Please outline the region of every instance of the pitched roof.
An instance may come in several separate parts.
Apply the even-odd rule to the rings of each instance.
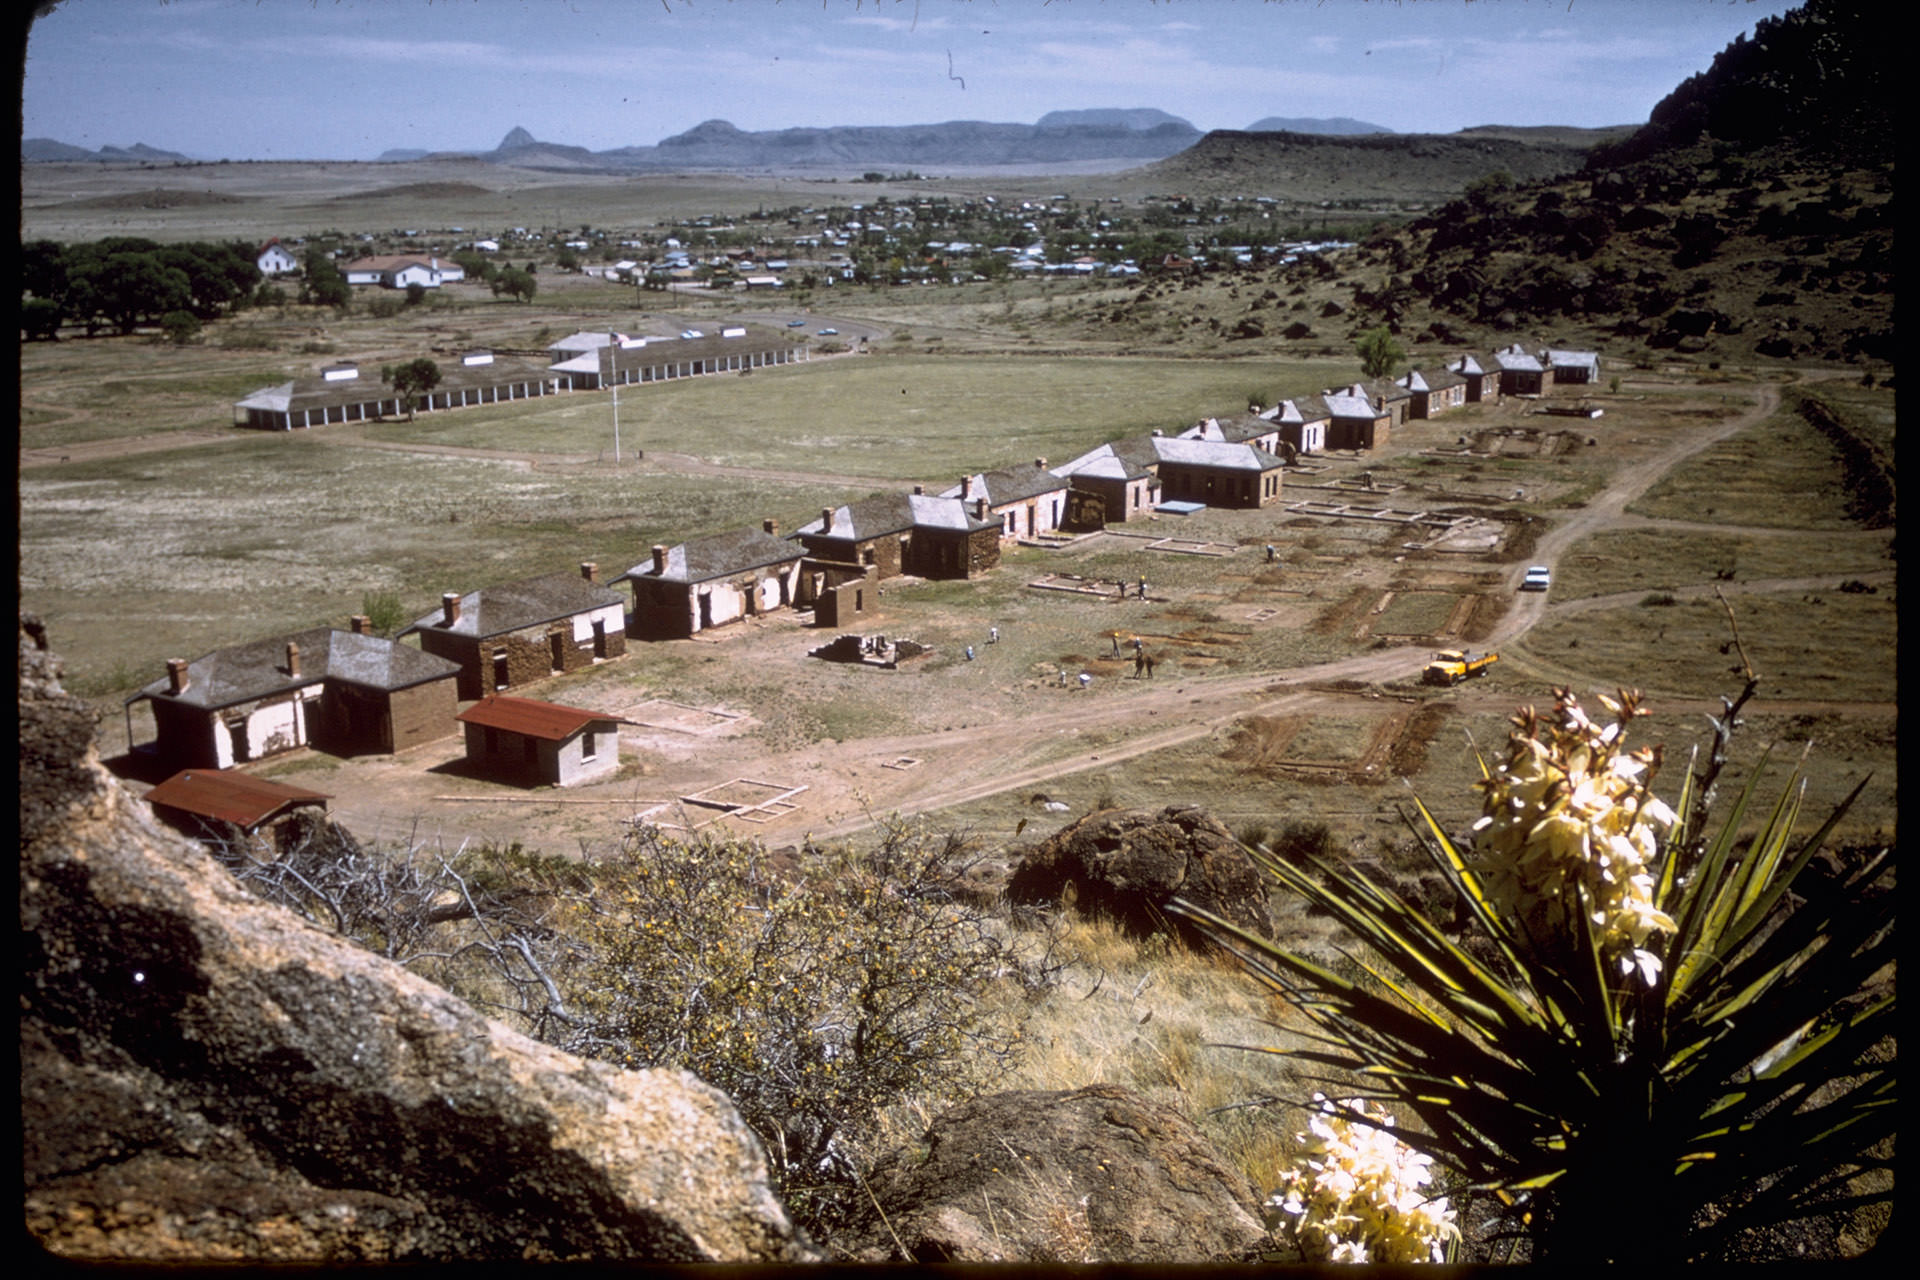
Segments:
[[[794,536],[828,537],[839,540],[858,541],[924,528],[973,531],[978,529],[998,527],[998,520],[980,520],[970,515],[967,504],[956,498],[914,494],[884,494],[834,509],[830,529],[817,519],[799,528]]]
[[[457,714],[458,721],[549,741],[562,741],[597,723],[631,724],[635,722],[616,715],[520,697],[493,695]]]
[[[1520,345],[1516,344],[1511,347],[1502,349],[1493,353],[1493,358],[1501,369],[1519,372],[1540,372],[1544,370],[1541,361],[1534,355],[1525,351]]]
[[[188,663],[188,687],[178,695],[171,692],[170,677],[161,677],[127,698],[128,703],[148,697],[213,710],[262,697],[313,687],[333,679],[390,692],[453,676],[460,670],[456,663],[386,639],[328,628],[317,628],[216,650]],[[298,645],[301,671],[296,677],[286,667],[288,643]]]
[[[767,533],[759,528],[747,528],[688,541],[668,548],[665,572],[658,572],[651,560],[633,566],[623,577],[630,579],[651,579],[659,581],[697,582],[801,559],[804,553],[790,542]]]
[[[1573,367],[1583,367],[1597,371],[1599,364],[1599,353],[1595,351],[1548,349],[1543,354],[1547,364],[1554,368]]]
[[[478,589],[460,597],[459,616],[451,627],[443,626],[443,610],[437,610],[418,619],[402,633],[431,630],[449,634],[485,638],[611,606],[625,608],[621,595],[604,585],[587,580],[578,574],[565,571],[506,584]]]
[[[146,793],[147,802],[204,817],[229,822],[248,830],[290,808],[306,804],[325,803],[330,795],[259,778],[237,771],[214,769],[193,769],[177,773]]]
[[[1297,424],[1327,420],[1332,414],[1320,397],[1308,396],[1297,399],[1285,399],[1275,408],[1273,421],[1282,424]]]
[[[1498,373],[1497,367],[1489,368],[1490,356],[1485,360],[1471,353],[1464,353],[1446,366],[1448,369],[1469,377],[1485,377]]]
[[[1376,405],[1364,386],[1357,383],[1349,387],[1329,390],[1320,397],[1332,417],[1376,419],[1387,416],[1388,410],[1382,405]]]
[[[1160,462],[1220,469],[1264,471],[1281,467],[1285,464],[1280,458],[1251,444],[1241,442],[1235,443],[1173,437],[1156,436],[1148,438]]]
[[[1045,494],[1058,492],[1067,487],[1066,481],[1054,472],[1042,466],[1024,466],[977,473],[969,477],[967,499],[985,497],[991,507],[1021,501]],[[938,495],[944,499],[960,499],[963,486],[952,486]]]
[[[1460,373],[1445,368],[1438,370],[1413,369],[1399,381],[1410,392],[1433,392],[1464,384],[1466,380]]]
[[[399,393],[380,379],[377,372],[346,379],[298,378],[252,392],[235,403],[236,408],[286,413],[398,399]],[[485,364],[469,365],[459,362],[435,363],[441,375],[434,394],[471,388],[545,381],[547,367],[529,361],[497,358]]]
[[[1179,434],[1183,438],[1232,444],[1249,443],[1262,437],[1273,434],[1276,430],[1273,420],[1263,416],[1240,414],[1221,418],[1211,417]]]

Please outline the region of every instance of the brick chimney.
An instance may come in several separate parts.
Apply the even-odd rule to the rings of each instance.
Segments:
[[[367,636],[372,635],[372,626],[370,617],[366,615],[353,615],[350,619],[350,629],[353,634]]]
[[[768,536],[777,537],[779,530],[778,521],[772,518],[765,518],[762,524],[763,530]]]
[[[912,491],[915,496],[925,496],[925,485],[915,484]]]
[[[654,574],[664,575],[667,569],[667,561],[669,549],[665,544],[654,544],[651,549]]]
[[[449,592],[443,594],[442,599],[443,620],[441,626],[450,628],[457,624],[461,615],[461,597],[459,593]]]
[[[581,562],[579,567],[583,579],[590,583],[598,583],[598,577],[597,562]]]
[[[1045,470],[1047,465],[1047,459],[1044,457],[1038,457],[1034,460],[1034,464],[1037,470]]]
[[[301,677],[300,652],[298,644],[290,640],[286,646],[286,665],[287,673],[292,679]]]
[[[825,534],[832,533],[834,512],[834,508],[823,508],[821,512],[822,524],[821,532]]]
[[[962,476],[960,497],[964,500],[971,498],[972,480],[972,476]]]
[[[986,498],[982,497],[974,500],[974,512],[976,520],[984,522],[989,518],[989,504]]]
[[[169,692],[174,695],[184,694],[190,684],[188,659],[168,659],[166,664],[168,673]]]

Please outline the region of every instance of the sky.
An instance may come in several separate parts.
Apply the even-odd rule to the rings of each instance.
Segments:
[[[1263,117],[1354,117],[1401,132],[1449,132],[1481,124],[1599,126],[1642,123],[1663,95],[1760,20],[1791,8],[1787,0],[59,0],[29,31],[22,84],[23,135],[93,148],[142,144],[205,159],[373,159],[389,149],[489,150],[516,126],[545,141],[597,149],[653,144],[711,118],[746,130],[975,121],[1030,123],[1052,110],[1155,107],[1207,129],[1242,129]]]

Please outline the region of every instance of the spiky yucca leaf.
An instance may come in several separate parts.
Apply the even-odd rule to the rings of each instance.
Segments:
[[[1294,1056],[1368,1082],[1370,1096],[1421,1121],[1396,1133],[1477,1188],[1532,1194],[1535,1257],[1716,1257],[1742,1232],[1890,1197],[1861,1177],[1889,1170],[1898,1076],[1891,1047],[1894,906],[1887,852],[1822,884],[1808,874],[1817,852],[1861,789],[1857,788],[1805,843],[1792,837],[1803,794],[1797,766],[1772,805],[1758,804],[1758,772],[1715,824],[1705,809],[1725,743],[1720,739],[1706,774],[1689,773],[1671,838],[1652,866],[1655,906],[1675,923],[1672,934],[1648,940],[1662,968],[1652,984],[1626,973],[1589,921],[1594,906],[1582,893],[1561,937],[1537,937],[1521,913],[1499,910],[1465,852],[1418,802],[1415,828],[1481,941],[1470,946],[1366,876],[1317,856],[1291,863],[1261,849],[1249,853],[1268,875],[1332,917],[1358,940],[1355,980],[1184,901],[1173,904],[1311,1020],[1317,1045]],[[1621,1194],[1644,1206],[1622,1234]]]

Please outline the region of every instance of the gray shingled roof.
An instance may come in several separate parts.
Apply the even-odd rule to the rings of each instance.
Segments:
[[[959,499],[919,494],[886,494],[834,509],[831,531],[827,531],[821,520],[815,520],[797,530],[795,535],[824,536],[851,541],[861,541],[918,528],[939,528],[968,531],[986,528],[998,528],[998,520],[976,520]]]
[[[188,689],[177,695],[170,693],[170,676],[150,683],[127,700],[153,698],[215,710],[254,699],[316,686],[330,679],[391,691],[453,676],[460,668],[453,662],[386,639],[328,628],[317,628],[213,651],[192,661],[188,667]],[[291,642],[299,647],[301,674],[293,677],[286,669],[287,645]]]
[[[574,573],[562,572],[512,583],[479,589],[461,596],[459,618],[451,628],[442,625],[443,611],[437,610],[416,620],[403,634],[430,629],[449,634],[485,638],[570,617],[611,605],[625,608],[621,594]]]
[[[647,579],[688,583],[703,581],[801,559],[804,553],[788,541],[768,534],[759,528],[748,528],[676,544],[668,550],[665,573],[657,573],[651,560],[633,566],[623,577],[629,579]]]
[[[1060,491],[1067,487],[1065,479],[1045,467],[1025,466],[978,473],[970,477],[971,485],[969,499],[983,497],[993,506],[1017,502]],[[940,498],[961,498],[961,486],[956,485],[943,491]]]

